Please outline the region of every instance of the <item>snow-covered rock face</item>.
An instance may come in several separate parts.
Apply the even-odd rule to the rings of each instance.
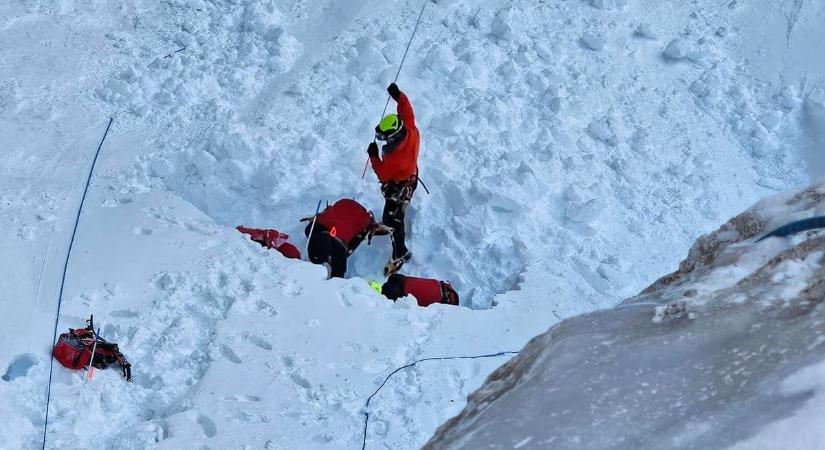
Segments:
[[[825,401],[825,387],[822,382],[825,349],[825,230],[811,231],[787,238],[772,238],[756,243],[755,239],[776,226],[802,218],[825,215],[825,184],[794,194],[786,194],[764,201],[727,223],[717,231],[699,239],[678,271],[659,280],[642,293],[614,308],[566,320],[530,342],[518,356],[492,374],[480,389],[471,395],[465,411],[441,427],[425,448],[543,449],[552,447],[605,449],[722,448],[818,448],[825,440],[823,428],[809,425]]]

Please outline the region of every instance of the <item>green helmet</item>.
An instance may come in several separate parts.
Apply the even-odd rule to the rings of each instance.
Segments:
[[[373,280],[369,282],[370,287],[378,293],[381,294],[382,292],[382,286],[380,282]]]
[[[390,114],[383,118],[375,129],[376,135],[375,134],[376,139],[383,141],[389,141],[398,136],[404,125],[402,121],[397,114]]]

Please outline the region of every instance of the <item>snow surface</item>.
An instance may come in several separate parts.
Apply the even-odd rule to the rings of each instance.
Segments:
[[[374,175],[361,182],[366,147],[420,7],[418,1],[226,0],[28,0],[0,3],[0,221],[6,232],[0,239],[0,307],[8,340],[0,352],[0,448],[40,447],[53,324],[61,272],[89,163],[110,115],[115,117],[82,218],[69,271],[59,330],[80,326],[90,312],[134,364],[135,384],[127,385],[113,369],[83,385],[80,375],[55,367],[48,446],[159,448],[203,447],[336,448],[360,446],[363,401],[392,369],[421,357],[488,353],[515,349],[562,318],[616,304],[668,270],[699,234],[770,192],[799,185],[822,171],[823,115],[821,60],[811,56],[821,45],[822,6],[816,3],[730,2],[577,1],[555,2],[449,0],[430,3],[398,83],[411,97],[422,133],[421,176],[433,193],[417,192],[410,209],[412,259],[407,273],[452,280],[467,308],[416,308],[410,299],[393,304],[372,292],[362,279],[377,278],[390,247],[381,239],[355,253],[349,280],[323,281],[323,268],[285,260],[250,243],[231,228],[238,225],[278,228],[303,247],[299,218],[311,214],[317,201],[353,196],[379,214],[382,203]],[[423,444],[439,424],[462,409],[465,397],[503,360],[479,360],[416,366],[390,382],[373,404],[368,447],[412,448]],[[685,58],[666,58],[669,42],[684,41]]]

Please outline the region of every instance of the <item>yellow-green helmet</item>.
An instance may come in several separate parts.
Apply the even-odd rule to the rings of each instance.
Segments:
[[[381,294],[382,292],[382,286],[380,282],[374,280],[369,282],[370,287],[378,293]]]
[[[384,117],[376,127],[375,130],[376,134],[375,136],[377,140],[386,141],[390,141],[399,136],[399,134],[403,129],[404,123],[397,114],[391,114]]]

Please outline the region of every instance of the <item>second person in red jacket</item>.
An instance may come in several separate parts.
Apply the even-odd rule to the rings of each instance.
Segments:
[[[378,145],[375,141],[369,145],[368,152],[372,166],[381,184],[381,189],[385,202],[382,218],[383,224],[393,228],[393,247],[392,258],[385,268],[385,275],[396,273],[412,256],[405,243],[405,211],[418,184],[418,159],[420,139],[419,131],[416,126],[413,109],[406,95],[400,91],[396,84],[392,82],[387,89],[388,93],[397,103],[397,114],[391,114],[383,118],[376,128],[376,139],[384,142],[380,158]]]
[[[388,234],[386,227],[376,223],[371,212],[353,199],[341,199],[326,208],[316,216],[302,219],[308,223],[305,229],[305,233],[308,239],[308,259],[315,264],[328,265],[330,270],[330,277],[344,277],[347,269],[347,259],[364,240],[376,235]]]

